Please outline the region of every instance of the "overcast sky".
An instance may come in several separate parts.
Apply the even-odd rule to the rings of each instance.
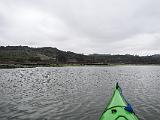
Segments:
[[[56,47],[61,50],[70,51],[87,54],[95,53],[118,54],[132,54],[145,55],[156,54],[160,53],[160,0],[0,0],[0,46],[5,45],[25,45],[35,47]]]

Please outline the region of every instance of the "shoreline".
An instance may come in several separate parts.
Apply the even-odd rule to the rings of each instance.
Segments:
[[[146,66],[159,66],[160,64],[48,64],[44,65],[30,64],[26,65],[22,64],[0,64],[0,69],[7,69],[22,68],[29,68],[44,67],[62,67],[77,66],[130,66],[131,65],[136,66],[140,65],[144,66],[148,65]]]

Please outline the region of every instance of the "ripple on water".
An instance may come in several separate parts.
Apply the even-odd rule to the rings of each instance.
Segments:
[[[135,111],[141,120],[156,120],[159,118],[160,110],[160,93],[159,89],[160,81],[159,82],[160,75],[160,71],[159,66],[115,66],[111,67],[76,67],[42,68],[13,69],[0,70],[0,116],[1,120],[64,120],[97,120],[100,116],[111,96],[114,85],[118,80],[123,90],[123,93],[127,100],[131,102]]]

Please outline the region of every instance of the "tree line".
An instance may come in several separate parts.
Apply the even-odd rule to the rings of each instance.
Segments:
[[[101,65],[114,64],[160,64],[160,55],[158,54],[147,56],[130,55],[128,54],[124,55],[120,55],[102,54],[91,54],[89,55],[79,54],[69,51],[63,51],[56,48],[49,47],[35,48],[30,47],[26,46],[0,46],[0,64],[89,64]]]

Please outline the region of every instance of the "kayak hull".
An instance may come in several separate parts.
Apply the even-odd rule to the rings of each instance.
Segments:
[[[116,88],[114,91],[114,93],[110,101],[102,115],[100,119],[101,120],[139,120],[138,118],[132,110],[132,107],[130,111],[127,109],[126,109],[128,105],[127,101],[125,99],[122,94],[121,88],[120,88],[117,83]]]

